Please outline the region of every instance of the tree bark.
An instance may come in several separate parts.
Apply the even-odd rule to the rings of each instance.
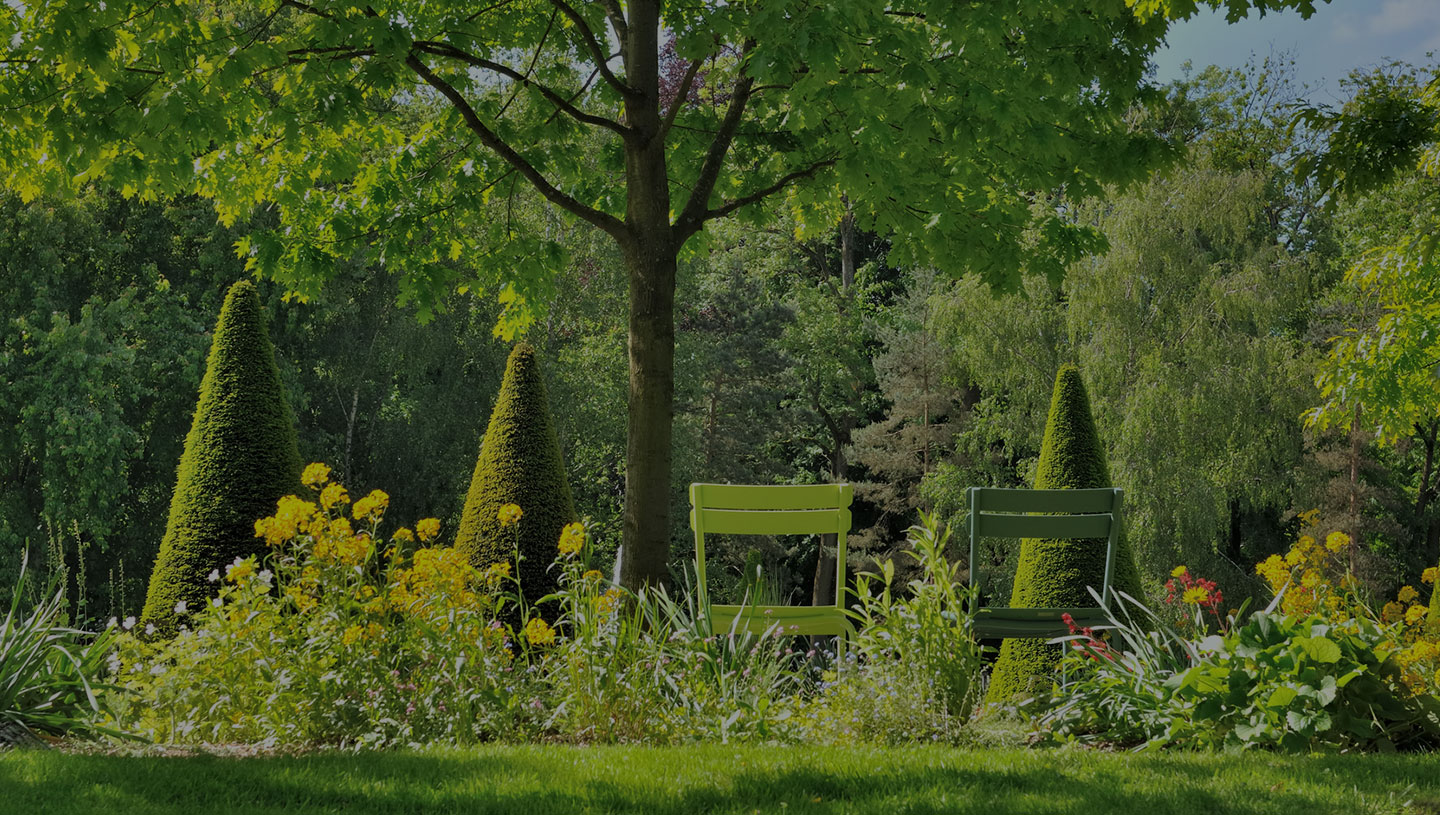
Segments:
[[[1425,550],[1427,562],[1434,563],[1440,558],[1440,518],[1426,519],[1427,512],[1436,492],[1434,464],[1437,440],[1440,435],[1440,418],[1431,422],[1428,427],[1422,428],[1419,434],[1424,447],[1424,455],[1415,513],[1417,522],[1425,532]]]

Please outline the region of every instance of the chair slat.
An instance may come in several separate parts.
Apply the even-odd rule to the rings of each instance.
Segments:
[[[691,485],[691,501],[693,506],[710,509],[778,510],[833,509],[845,508],[851,505],[853,489],[849,484],[791,485],[740,485],[695,483]]]
[[[844,611],[833,606],[785,606],[711,605],[712,632],[722,635],[733,630],[762,634],[778,623],[786,636],[834,635],[854,629]]]
[[[848,510],[825,509],[821,510],[782,510],[695,509],[694,513],[706,534],[743,534],[766,535],[838,533],[850,530],[850,514]]]
[[[1106,513],[1112,511],[1115,490],[1109,488],[1091,489],[1034,490],[993,488],[976,488],[976,505],[981,512],[1053,512],[1076,513]]]
[[[1110,532],[1111,516],[1107,514],[1103,515],[1000,515],[981,512],[976,519],[977,534],[982,537],[1069,539],[1096,538],[1107,538]]]
[[[1068,635],[1068,628],[1062,619],[1062,614],[1070,613],[1077,627],[1091,627],[1108,624],[1103,610],[1095,607],[1082,608],[1024,609],[986,607],[977,610],[974,622],[975,636],[984,639],[1011,638],[1051,638]]]

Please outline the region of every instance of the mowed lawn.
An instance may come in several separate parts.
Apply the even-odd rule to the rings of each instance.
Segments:
[[[328,753],[286,757],[147,757],[28,752],[0,753],[0,812],[33,815],[146,813],[189,815],[208,813],[649,813],[657,815],[708,813],[973,813],[995,815],[1134,813],[1141,815],[1225,815],[1231,813],[1440,813],[1440,755],[1145,755],[1017,749],[735,747],[708,745],[680,748],[529,746],[357,754]]]

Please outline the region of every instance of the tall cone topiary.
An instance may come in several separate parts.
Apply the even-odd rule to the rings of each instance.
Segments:
[[[154,624],[161,633],[173,633],[178,623],[175,607],[182,600],[192,609],[207,601],[218,588],[206,578],[237,558],[263,552],[264,542],[255,536],[254,521],[273,513],[278,498],[299,490],[300,460],[293,417],[287,402],[267,332],[265,314],[254,284],[243,280],[230,287],[216,325],[192,425],[185,441],[166,530],[149,584],[141,622]]]
[[[547,568],[555,560],[560,533],[565,525],[575,520],[575,513],[546,392],[534,350],[523,342],[512,350],[481,447],[465,503],[455,545],[476,567],[483,568],[495,563],[513,561],[517,546],[523,559],[518,572],[525,598],[531,602],[556,589],[556,574]],[[510,503],[519,506],[523,514],[517,526],[505,526],[498,516],[501,507]]]
[[[1034,484],[1035,489],[1080,489],[1112,486],[1107,461],[1091,414],[1088,396],[1077,367],[1067,364],[1057,374]],[[1010,606],[1020,608],[1084,607],[1094,605],[1086,586],[1100,587],[1103,581],[1105,541],[1024,539],[1022,544]],[[1000,703],[1029,690],[1034,677],[1048,678],[1062,653],[1058,646],[1047,645],[1045,639],[1005,639],[993,672],[986,701]],[[1138,567],[1122,532],[1117,538],[1112,587],[1136,597],[1141,595]]]

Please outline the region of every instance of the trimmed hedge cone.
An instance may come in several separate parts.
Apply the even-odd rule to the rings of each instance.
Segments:
[[[273,513],[278,498],[298,491],[301,463],[293,417],[282,386],[257,289],[250,281],[239,281],[229,289],[216,326],[192,426],[186,438],[165,534],[151,576],[141,622],[155,625],[160,634],[173,634],[178,626],[177,604],[183,601],[192,609],[209,600],[219,588],[207,576],[239,558],[264,552],[264,541],[255,536],[254,521]]]
[[[474,566],[482,569],[499,562],[514,562],[517,547],[523,559],[518,570],[525,599],[530,603],[555,590],[557,576],[548,568],[556,557],[558,540],[564,525],[577,520],[544,384],[534,350],[527,344],[518,344],[511,353],[473,473],[454,547],[467,555]],[[498,516],[500,508],[507,504],[519,505],[523,514],[517,526],[504,526]]]
[[[1057,374],[1034,484],[1034,489],[1080,489],[1112,486],[1106,456],[1096,430],[1087,393],[1078,368],[1068,363]],[[1104,580],[1105,540],[1071,540],[1023,539],[1010,606],[1020,608],[1086,607],[1095,604],[1085,587],[1099,588]],[[1060,646],[1048,645],[1044,639],[1005,639],[987,693],[987,702],[1003,702],[1031,690],[1034,680],[1047,682],[1061,655]],[[1112,587],[1136,597],[1141,596],[1138,568],[1122,530],[1117,539]]]

